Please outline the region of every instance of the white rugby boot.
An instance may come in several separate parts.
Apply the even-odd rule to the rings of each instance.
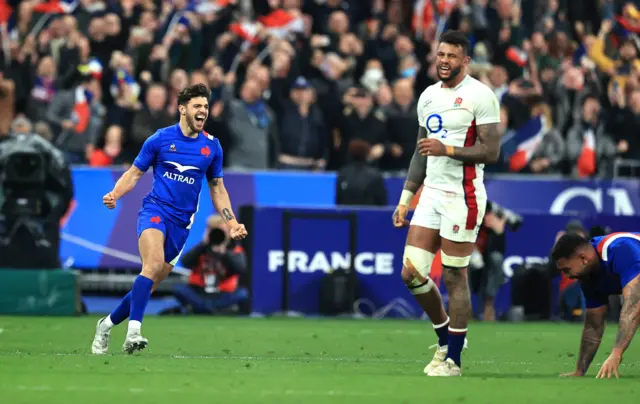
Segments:
[[[461,368],[457,365],[455,363],[452,359],[448,358],[437,367],[431,370],[428,374],[428,376],[435,376],[450,377],[461,376],[462,374]]]
[[[424,369],[423,372],[428,375],[431,371],[440,366],[445,360],[446,356],[448,352],[448,345],[442,346],[437,345],[439,344],[434,344],[429,347],[429,349],[434,349],[435,347],[436,351],[430,363],[427,364]],[[465,339],[463,349],[468,349],[468,342],[466,338]]]
[[[106,327],[102,326],[102,324],[106,317],[102,317],[104,318],[99,319],[96,326],[96,330],[94,338],[91,349],[92,354],[101,355],[108,353],[108,347],[110,336],[110,332],[111,330]]]
[[[140,351],[146,348],[148,344],[148,340],[141,335],[139,331],[137,332],[129,332],[126,337],[125,341],[123,345],[123,351],[129,354],[132,354],[137,351]]]

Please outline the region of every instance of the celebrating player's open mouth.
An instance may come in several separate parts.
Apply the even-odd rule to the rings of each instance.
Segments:
[[[193,117],[193,122],[194,124],[192,130],[193,128],[197,132],[201,131],[204,127],[204,123],[205,123],[207,118],[207,114],[205,113],[198,113]]]

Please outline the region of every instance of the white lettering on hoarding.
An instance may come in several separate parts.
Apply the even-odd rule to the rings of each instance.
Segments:
[[[288,264],[289,272],[293,272],[312,273],[318,271],[328,273],[332,270],[341,269],[349,269],[350,253],[332,252],[328,254],[321,251],[317,251],[311,254],[303,251],[291,250],[288,257]],[[393,275],[393,253],[382,253],[364,252],[356,255],[354,261],[355,270],[359,273],[365,275]],[[284,252],[279,250],[272,250],[268,252],[268,268],[269,272],[277,272],[284,264]]]

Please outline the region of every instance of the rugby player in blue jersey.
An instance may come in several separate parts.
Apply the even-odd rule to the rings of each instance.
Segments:
[[[142,262],[142,270],[133,283],[132,289],[109,315],[99,320],[92,346],[92,354],[107,354],[111,328],[129,318],[128,330],[123,347],[124,352],[131,353],[146,348],[148,340],[141,335],[141,326],[145,310],[151,294],[155,288],[172,270],[179,258],[186,241],[198,207],[202,181],[206,176],[213,205],[229,227],[231,239],[243,239],[247,234],[245,227],[236,220],[223,180],[222,164],[223,160],[223,151],[217,139],[203,131],[209,110],[210,91],[202,83],[181,90],[178,96],[179,124],[158,130],[146,140],[132,166],[117,182],[112,191],[103,196],[103,202],[108,209],[115,209],[117,201],[134,188],[138,181],[149,168],[153,168],[153,187],[144,199],[137,221],[138,246]]]
[[[640,322],[640,233],[621,232],[587,240],[576,234],[565,234],[557,242],[552,253],[552,258],[559,269],[569,277],[579,280],[586,299],[586,316],[576,370],[562,376],[584,376],[593,360],[598,349],[604,332],[608,299],[609,296],[622,294],[624,301],[620,314],[619,327],[613,349],[597,374],[597,378],[619,377],[618,368]]]

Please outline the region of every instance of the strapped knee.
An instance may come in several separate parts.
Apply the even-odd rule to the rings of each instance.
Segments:
[[[403,261],[404,271],[409,271],[413,278],[406,284],[411,293],[415,295],[423,294],[428,292],[433,288],[434,283],[429,277],[432,263],[434,259],[435,255],[426,250],[411,246],[406,246],[404,252]],[[412,264],[408,265],[407,260]]]
[[[447,255],[444,251],[441,250],[441,257],[442,265],[449,268],[456,269],[468,268],[472,256],[460,257],[456,257]]]

